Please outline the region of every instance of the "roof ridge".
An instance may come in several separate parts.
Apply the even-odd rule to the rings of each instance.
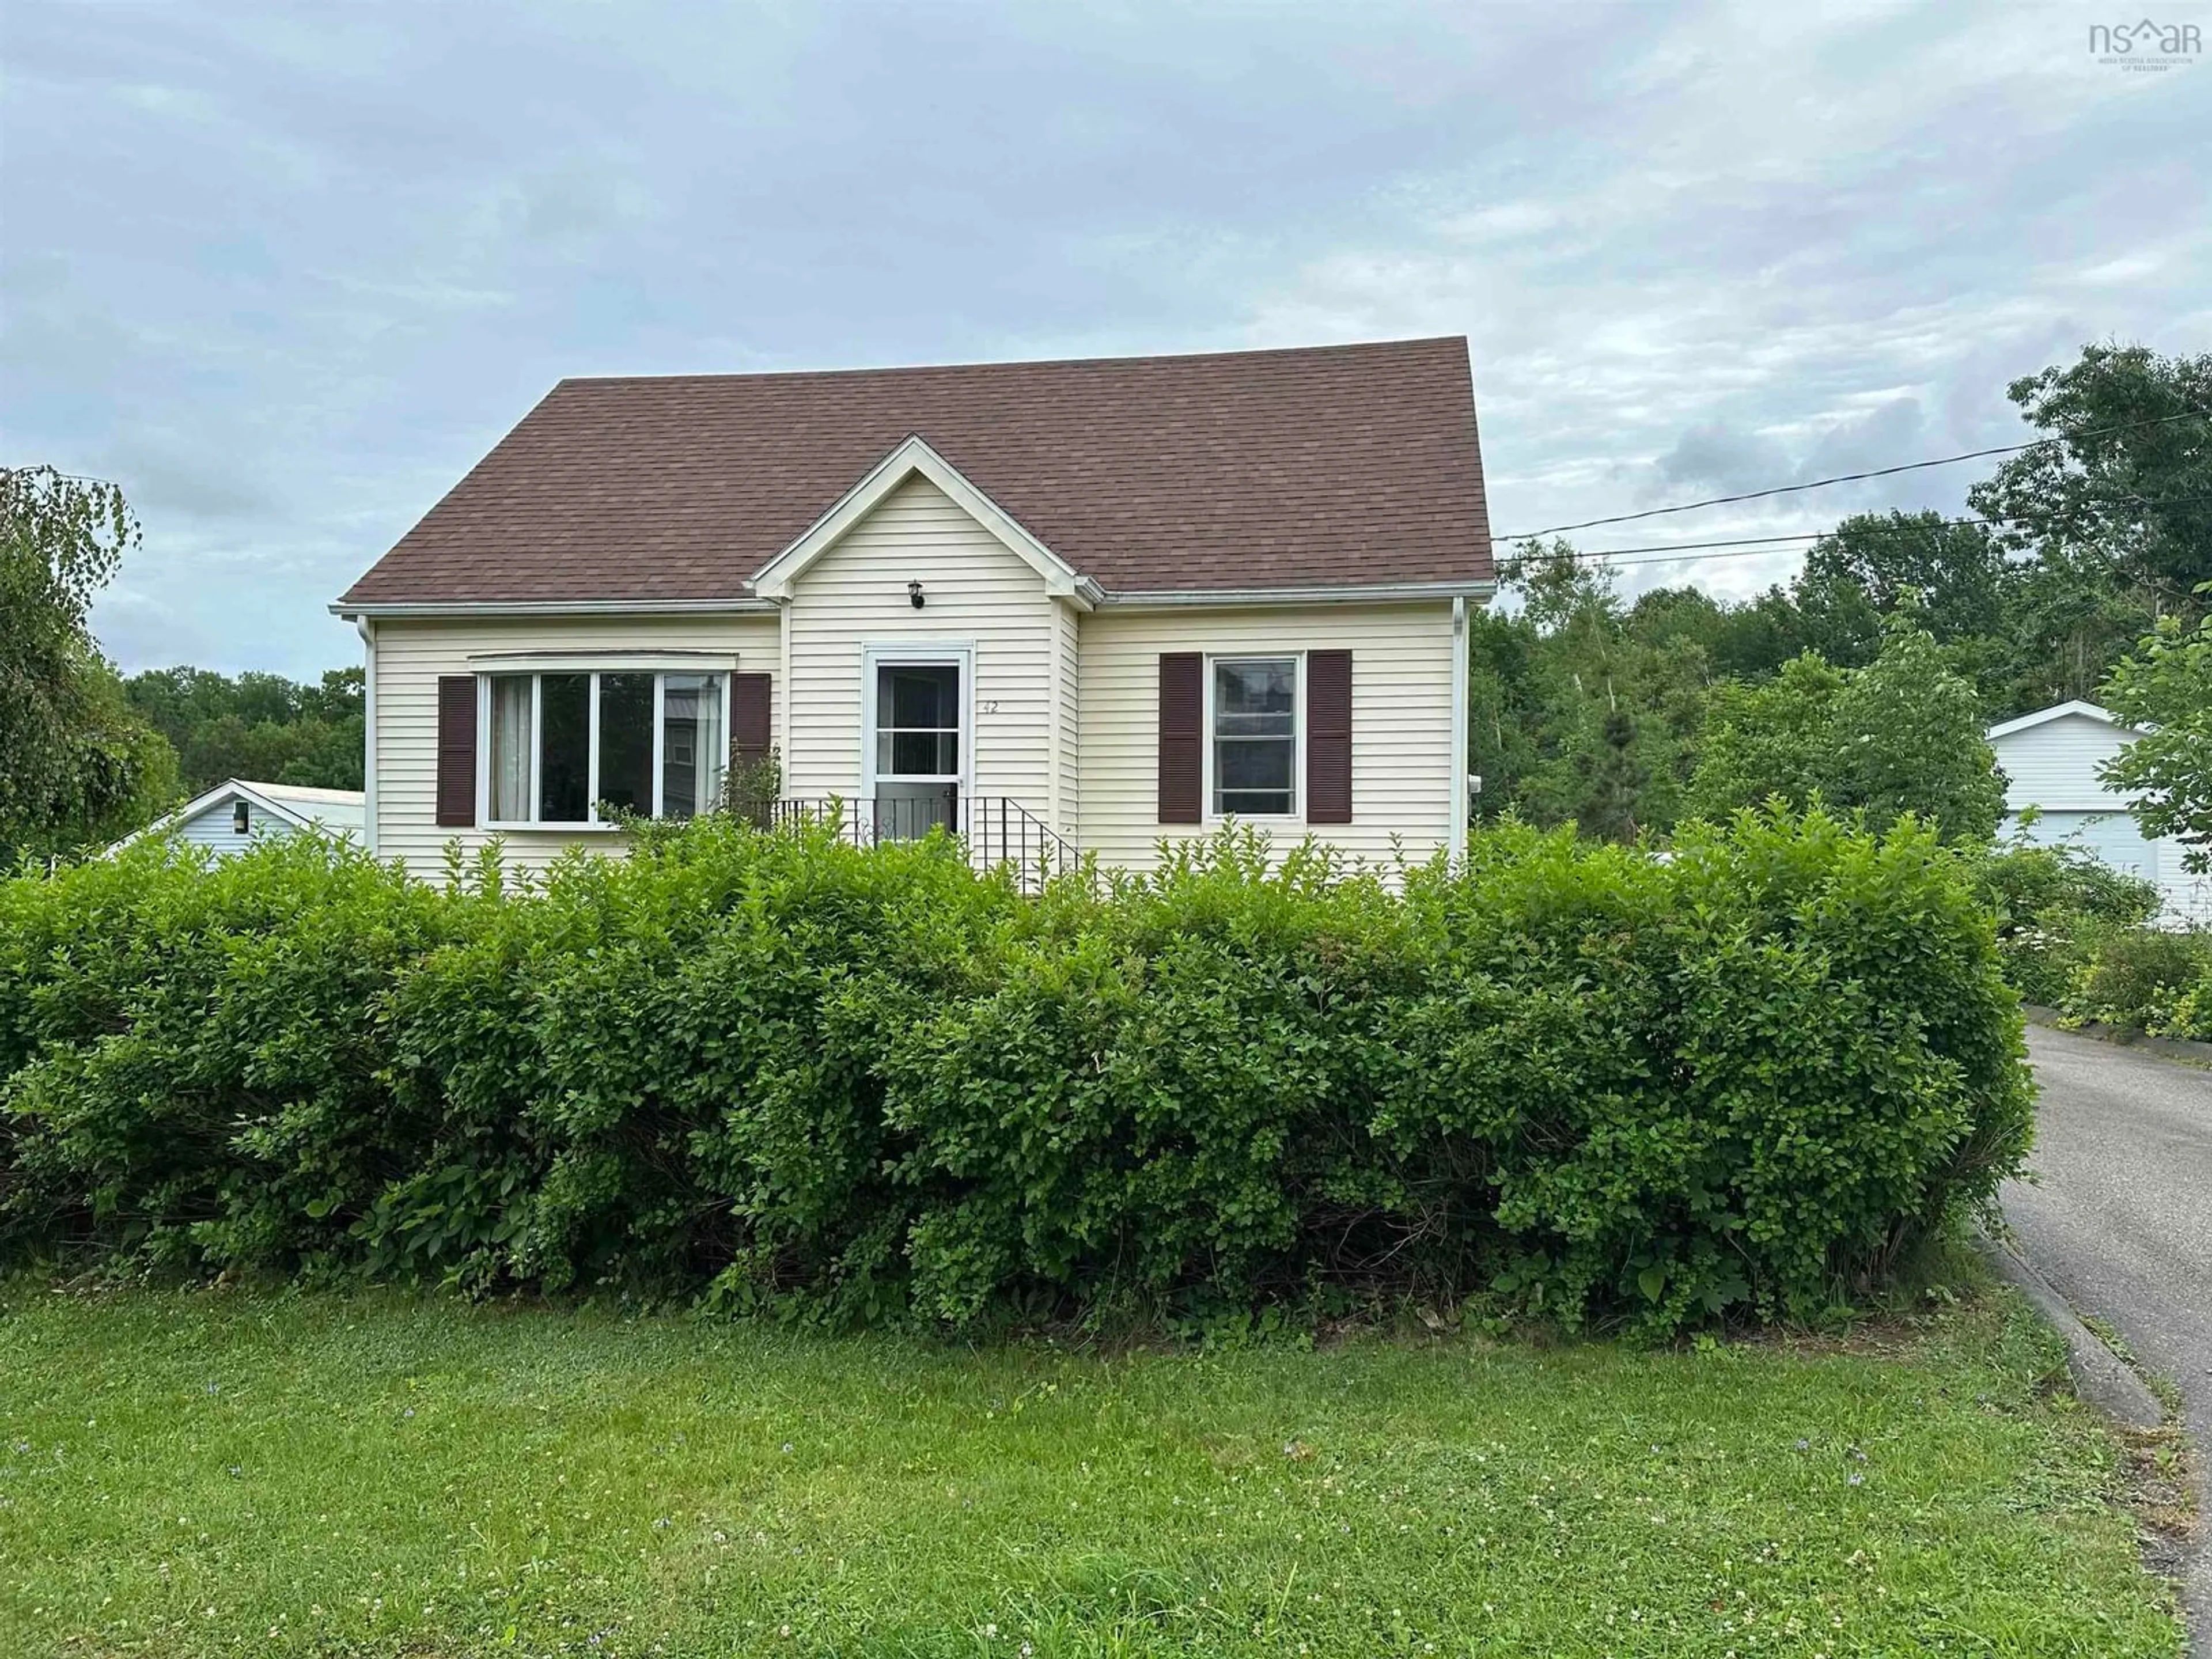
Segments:
[[[634,385],[664,386],[690,382],[841,380],[874,376],[957,374],[990,370],[1109,366],[1118,368],[1141,365],[1313,357],[1385,351],[1415,346],[1468,345],[1465,335],[1435,335],[1303,346],[1040,358],[1017,358],[824,368],[562,375],[555,386]]]
[[[227,781],[228,785],[252,788],[274,796],[337,801],[361,800],[364,791],[334,787],[299,785],[246,779],[233,778]]]

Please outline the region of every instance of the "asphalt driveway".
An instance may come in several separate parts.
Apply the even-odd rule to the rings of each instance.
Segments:
[[[2040,1086],[2037,1146],[2030,1164],[2039,1181],[2013,1183],[2004,1192],[2004,1208],[2025,1256],[2080,1312],[2110,1322],[2147,1367],[2173,1378],[2183,1392],[2190,1431],[2200,1448],[2212,1448],[2212,1073],[2176,1061],[2058,1031],[2030,1028],[2030,1054]],[[2212,1549],[2198,1548],[2190,1587],[2194,1655],[2212,1659]]]

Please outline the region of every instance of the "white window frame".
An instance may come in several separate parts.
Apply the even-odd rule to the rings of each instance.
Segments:
[[[726,744],[731,725],[733,670],[719,663],[674,667],[611,662],[589,668],[518,665],[513,667],[480,667],[477,672],[477,822],[484,830],[577,833],[609,833],[622,826],[599,817],[600,674],[652,674],[653,681],[651,817],[659,818],[665,809],[664,759],[666,678],[671,674],[719,674],[721,681],[720,724]],[[542,733],[542,678],[547,672],[588,674],[587,775],[587,817],[582,820],[551,820],[534,816],[541,799]],[[529,763],[526,795],[534,815],[525,819],[495,819],[490,812],[492,678],[526,676],[531,680]]]
[[[1205,653],[1202,708],[1202,822],[1216,826],[1230,821],[1263,826],[1304,824],[1306,805],[1305,740],[1307,717],[1307,652],[1302,649],[1249,649]],[[1215,716],[1217,664],[1292,659],[1296,665],[1292,734],[1292,810],[1287,814],[1221,813],[1215,808],[1216,747]]]
[[[860,786],[856,799],[872,802],[881,782],[954,784],[963,801],[970,796],[975,761],[975,648],[972,641],[955,641],[864,645],[862,652]],[[879,777],[876,765],[878,668],[887,665],[954,666],[961,674],[959,765],[957,773],[942,775]]]

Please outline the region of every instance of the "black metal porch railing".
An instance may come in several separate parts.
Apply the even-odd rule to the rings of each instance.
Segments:
[[[848,842],[863,847],[898,841],[920,840],[941,829],[963,844],[971,866],[981,872],[1010,865],[1025,892],[1036,892],[1049,878],[1076,868],[1081,858],[1071,843],[1019,802],[1007,797],[964,796],[948,788],[849,800],[836,797],[781,799],[759,804],[747,812],[765,827],[826,826]]]

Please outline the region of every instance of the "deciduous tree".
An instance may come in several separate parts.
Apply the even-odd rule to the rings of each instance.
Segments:
[[[91,602],[139,538],[138,525],[118,488],[105,482],[74,477],[50,466],[0,469],[0,857],[68,851],[122,833],[144,822],[174,796],[178,775],[173,751],[134,709],[91,638],[88,620]]]
[[[128,681],[131,697],[171,742],[181,757],[185,787],[194,793],[232,778],[342,788],[362,787],[364,735],[362,672],[358,666],[325,672],[319,684],[296,683],[277,674],[248,671],[234,678],[200,668],[182,666],[141,672]]]
[[[2122,790],[2142,792],[2134,812],[2146,836],[2175,838],[2183,844],[2185,866],[2199,875],[2212,869],[2212,615],[2190,629],[2171,616],[2117,666],[2100,694],[2106,707],[2145,733],[2101,769],[2106,781]]]
[[[1817,797],[1832,806],[1863,809],[1878,828],[1909,811],[1934,824],[1947,841],[1985,842],[1993,836],[2002,809],[2003,788],[1973,688],[1948,667],[1939,647],[1909,604],[1891,614],[1877,659],[1863,669],[1838,669],[1810,651],[1791,662],[1766,686],[1729,684],[1717,690],[1706,724],[1703,750],[1688,791],[1690,811],[1711,818],[1778,797],[1801,807]]]
[[[1969,501],[1978,514],[2003,522],[2001,538],[2008,547],[2043,557],[2089,558],[2166,609],[2197,614],[2199,586],[2212,580],[2212,354],[2164,357],[2143,345],[2090,344],[2075,364],[2052,368],[2012,382],[2007,394],[2028,420],[2053,437],[2003,461],[1990,478],[1970,489]]]

